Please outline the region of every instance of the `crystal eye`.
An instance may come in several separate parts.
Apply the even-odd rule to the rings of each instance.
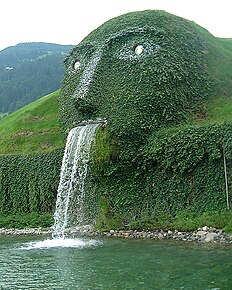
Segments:
[[[76,61],[74,64],[74,66],[73,66],[75,70],[78,70],[79,69],[81,65],[80,61]]]
[[[136,55],[141,55],[143,53],[144,49],[143,45],[137,45],[134,50]]]

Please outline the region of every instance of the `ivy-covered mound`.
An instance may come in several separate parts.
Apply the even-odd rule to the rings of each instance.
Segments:
[[[63,92],[64,96],[61,101],[61,115],[64,126],[69,129],[78,121],[100,117],[106,118],[114,134],[124,143],[132,142],[137,145],[143,143],[152,130],[172,124],[173,125],[190,119],[195,112],[202,110],[202,102],[208,94],[210,81],[208,76],[207,59],[207,46],[203,38],[192,23],[183,19],[161,11],[145,11],[127,14],[108,21],[89,35],[77,46],[73,50],[71,54],[66,60],[67,69],[63,85]]]
[[[228,208],[225,190],[225,160],[226,149],[231,147],[231,124],[209,125],[200,122],[208,117],[207,104],[221,89],[219,85],[220,68],[215,69],[217,57],[216,39],[202,28],[191,22],[162,11],[144,11],[126,14],[108,21],[88,35],[79,45],[74,48],[65,62],[67,68],[62,87],[62,94],[60,105],[62,127],[65,134],[80,121],[99,118],[106,118],[109,126],[98,131],[92,169],[96,184],[95,191],[100,197],[100,208],[98,222],[99,227],[106,227],[110,217],[125,223],[146,219],[154,225],[157,217],[164,214],[173,219],[180,211],[187,210],[193,214]],[[228,69],[226,73],[228,81],[231,85],[232,73]],[[227,167],[231,169],[230,157],[227,153]],[[222,58],[221,63],[229,62]]]
[[[63,150],[59,149],[45,154],[38,154],[7,156],[0,156],[0,227],[14,228],[35,227],[47,227],[53,225],[53,215],[55,208],[55,204],[61,164],[63,154]]]

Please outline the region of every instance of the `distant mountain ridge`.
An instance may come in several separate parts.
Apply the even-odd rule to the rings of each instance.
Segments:
[[[21,43],[15,46],[12,46],[0,51],[0,113],[12,112],[34,101],[39,98],[60,88],[61,82],[63,77],[64,69],[63,60],[73,46],[71,45],[64,45],[40,42],[33,42],[29,43]]]

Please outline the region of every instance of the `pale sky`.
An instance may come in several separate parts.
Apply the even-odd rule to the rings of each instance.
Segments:
[[[76,45],[93,30],[106,21],[112,18],[128,12],[150,9],[159,9],[182,17],[193,21],[205,28],[215,36],[220,37],[232,38],[232,0],[131,0],[0,0],[0,50],[13,45],[24,42],[45,42]]]

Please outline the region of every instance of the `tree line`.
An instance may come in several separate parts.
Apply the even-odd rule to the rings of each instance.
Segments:
[[[24,43],[11,47],[10,47],[0,51],[0,113],[10,113],[34,101],[39,98],[60,88],[64,72],[64,66],[63,61],[72,46],[68,45],[64,45],[44,43]]]

